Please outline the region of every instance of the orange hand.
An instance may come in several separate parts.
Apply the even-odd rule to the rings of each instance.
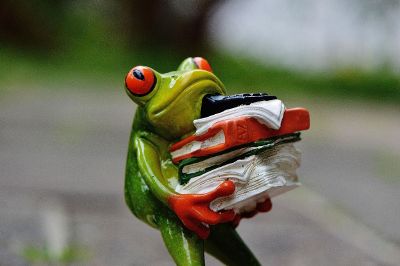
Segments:
[[[206,239],[211,231],[207,225],[213,225],[232,221],[234,219],[235,215],[233,210],[220,212],[214,212],[209,208],[209,204],[218,197],[222,197],[230,195],[235,191],[235,184],[231,181],[225,181],[211,192],[203,194],[179,194],[171,196],[168,200],[169,205],[186,227],[197,234],[201,239]]]
[[[265,201],[256,205],[256,209],[252,211],[239,214],[237,214],[232,222],[233,226],[236,228],[239,224],[241,219],[244,218],[250,218],[256,215],[257,213],[262,212],[269,212],[272,208],[272,203],[269,197]]]

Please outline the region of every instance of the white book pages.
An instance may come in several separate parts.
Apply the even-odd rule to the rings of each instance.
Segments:
[[[208,129],[214,124],[221,121],[232,119],[245,116],[252,117],[256,119],[261,123],[272,129],[279,129],[283,118],[285,107],[282,101],[277,99],[275,100],[265,101],[261,101],[253,103],[249,105],[242,105],[234,108],[228,109],[222,112],[203,118],[198,119],[193,121],[193,123],[196,128],[196,135],[201,135],[207,132]]]
[[[211,137],[203,141],[193,141],[188,143],[179,149],[175,151],[172,151],[171,154],[172,158],[175,158],[184,155],[188,154],[197,150],[215,146],[220,144],[225,143],[225,135],[223,131],[222,130],[218,132],[218,133]]]
[[[242,155],[248,152],[259,150],[264,148],[264,146],[249,146],[247,147],[239,148],[222,154],[210,157],[204,160],[186,165],[182,169],[182,173],[189,174],[195,173],[204,170],[209,167],[221,164],[231,159]],[[277,145],[280,143],[288,140],[293,139],[293,136],[285,136],[277,139],[270,144]]]
[[[250,174],[254,167],[253,163],[255,158],[255,154],[244,159],[238,160],[234,162],[218,168],[212,170],[202,175],[193,178],[186,184],[182,186],[179,186],[176,188],[177,192],[185,194],[194,193],[196,190],[196,194],[209,192],[225,180],[230,179],[236,183],[240,183],[244,184],[248,183],[248,179]]]
[[[300,164],[301,156],[300,152],[296,149],[292,143],[280,145],[262,152],[220,167],[196,177],[192,178],[186,185],[177,185],[176,192],[183,194],[199,194],[206,193],[213,190],[224,181],[228,179],[234,181],[236,189],[232,196],[218,198],[210,203],[210,208],[216,211],[233,209],[238,213],[255,209],[257,203],[262,201],[269,197],[273,197],[294,188],[298,186],[296,171]]]
[[[241,148],[219,155],[210,157],[202,161],[201,161],[187,165],[182,168],[182,173],[189,174],[190,174],[205,170],[208,167],[218,165],[232,158],[237,157],[244,154],[245,153],[257,149],[257,147],[244,147],[246,148]]]

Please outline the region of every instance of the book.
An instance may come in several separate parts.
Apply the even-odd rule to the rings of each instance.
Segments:
[[[210,208],[215,211],[231,209],[238,213],[251,211],[255,209],[257,203],[281,194],[295,188],[299,185],[296,169],[299,167],[301,158],[300,152],[294,147],[293,143],[286,143],[263,151],[257,154],[246,157],[206,172],[198,176],[191,178],[186,184],[177,186],[176,191],[182,194],[197,194],[206,193],[214,189],[224,181],[228,179],[234,182],[236,188],[234,193],[227,197],[218,198],[210,203]]]
[[[205,133],[211,125],[221,121],[224,121],[236,118],[245,116],[254,118],[262,124],[264,124],[268,127],[274,129],[279,129],[285,108],[284,104],[280,100],[276,99],[275,100],[263,101],[255,102],[248,105],[242,105],[232,108],[223,111],[210,116],[194,120],[193,123],[196,129],[196,135],[200,135]]]
[[[233,161],[247,157],[251,155],[257,154],[267,149],[273,148],[275,146],[287,143],[291,143],[296,142],[301,140],[299,131],[298,133],[289,134],[287,135],[274,137],[266,140],[257,141],[253,143],[250,143],[232,148],[228,150],[211,155],[203,157],[195,157],[182,160],[178,165],[179,169],[179,180],[180,184],[185,184],[192,178],[219,167],[226,164],[233,162]]]
[[[253,117],[249,116],[240,116],[224,120],[217,119],[214,124],[208,122],[200,124],[201,130],[190,136],[172,145],[170,151],[173,162],[177,163],[187,158],[205,156],[229,149],[230,148],[244,144],[281,135],[289,134],[308,129],[310,124],[309,112],[303,108],[293,108],[287,109],[282,113],[283,117],[278,129],[274,129],[270,128]],[[209,126],[206,130],[203,126],[205,124]]]

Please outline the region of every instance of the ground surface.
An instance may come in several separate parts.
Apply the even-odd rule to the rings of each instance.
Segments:
[[[121,90],[76,90],[59,89],[55,91],[11,89],[3,91],[0,100],[0,265],[28,265],[20,254],[29,245],[40,247],[48,243],[56,253],[68,242],[81,246],[89,255],[77,265],[173,265],[160,239],[159,233],[135,219],[124,204],[123,193],[124,166],[128,139],[134,107]],[[400,110],[382,105],[343,103],[286,99],[289,106],[308,106],[312,116],[312,131],[303,135],[304,140],[299,146],[303,152],[303,163],[300,174],[303,187],[274,199],[274,209],[269,213],[241,223],[239,229],[240,233],[264,265],[400,265],[400,166],[400,142],[396,140],[400,127]],[[208,257],[208,265],[219,265],[216,261]]]

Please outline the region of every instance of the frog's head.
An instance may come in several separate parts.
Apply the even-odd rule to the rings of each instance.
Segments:
[[[225,95],[225,90],[224,86],[218,78],[213,74],[210,66],[206,60],[199,57],[185,59],[180,65],[176,71],[162,74],[148,67],[140,66],[134,67],[127,75],[125,80],[126,90],[131,99],[143,109],[144,117],[151,126],[155,132],[169,140],[174,140],[194,131],[193,120],[199,118],[201,114],[202,101],[205,95]]]

